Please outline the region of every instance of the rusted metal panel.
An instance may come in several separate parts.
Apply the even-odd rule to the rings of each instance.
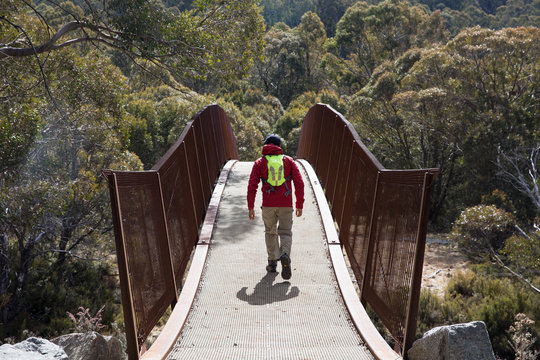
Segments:
[[[222,165],[218,158],[218,146],[214,132],[215,126],[217,126],[219,122],[219,118],[216,119],[216,115],[212,114],[212,116],[207,118],[203,118],[200,126],[202,143],[205,156],[205,160],[207,171],[207,182],[209,186],[212,190],[215,180],[214,174],[218,173]]]
[[[354,273],[361,288],[361,300],[371,306],[396,340],[403,355],[414,339],[427,223],[427,214],[432,181],[439,169],[403,170],[386,170],[364,145],[351,124],[340,114],[327,105],[318,104],[310,109],[304,120],[299,145],[298,157],[309,160],[325,189],[327,199],[332,207],[332,213],[340,231],[340,242],[347,252]]]
[[[336,178],[335,174],[336,172],[337,166],[341,160],[338,155],[340,150],[341,145],[338,147],[337,133],[338,129],[338,119],[334,117],[334,121],[331,122],[330,131],[328,134],[329,146],[324,150],[328,157],[328,161],[326,165],[326,175],[325,177],[327,186],[326,187],[326,194],[328,200],[332,205],[333,201],[333,194],[335,183]]]
[[[359,300],[358,296],[350,278],[349,273],[344,260],[343,254],[339,246],[339,239],[335,228],[331,220],[330,210],[323,191],[312,167],[305,160],[299,160],[300,164],[304,167],[315,196],[321,218],[326,236],[330,255],[336,277],[342,296],[351,316],[351,319],[363,340],[368,347],[375,358],[379,360],[394,360],[403,358],[397,353],[386,343],[373,324]]]
[[[431,190],[435,177],[435,172],[429,171],[424,174],[424,181],[422,189],[422,195],[420,217],[418,224],[417,237],[419,243],[416,249],[413,266],[413,277],[410,292],[405,327],[405,331],[403,344],[405,349],[409,349],[416,338],[416,331],[418,310],[421,287],[422,274],[425,246],[427,226],[429,215],[429,209]]]
[[[109,183],[123,305],[129,360],[137,359],[143,350],[146,338],[168,306],[175,304],[182,277],[199,235],[199,226],[202,222],[209,204],[213,187],[227,158],[237,157],[236,144],[228,118],[218,105],[207,106],[189,121],[179,138],[150,171],[126,172],[107,170],[102,171]]]
[[[335,122],[333,121],[335,117],[328,109],[324,109],[323,116],[326,112],[330,114],[325,117],[322,117],[326,120],[321,122],[321,126],[318,144],[316,162],[317,166],[316,170],[323,187],[327,190],[328,177],[328,173],[330,162],[330,150],[332,143],[333,133]]]
[[[148,172],[113,172],[113,179],[114,193],[117,202],[119,226],[122,240],[116,254],[123,254],[124,264],[119,263],[119,271],[125,271],[128,276],[123,276],[127,281],[128,294],[122,298],[131,297],[124,305],[124,315],[134,319],[136,332],[137,350],[142,347],[146,338],[167,307],[176,301],[176,290],[174,286],[174,277],[170,259],[169,244],[159,183],[159,174],[153,171]]]
[[[214,176],[210,176],[211,169],[209,169],[210,164],[207,157],[207,151],[206,144],[211,151],[212,144],[205,138],[203,132],[202,127],[207,125],[206,122],[212,122],[208,121],[203,122],[202,118],[198,118],[198,120],[193,128],[196,148],[195,148],[199,162],[199,173],[202,193],[202,197],[201,199],[203,204],[207,204],[211,197],[213,186]]]
[[[179,298],[177,305],[171,314],[169,319],[150,349],[142,356],[142,360],[159,360],[164,359],[171,350],[186,321],[190,309],[193,303],[200,281],[208,252],[211,236],[217,215],[217,211],[226,182],[230,172],[236,161],[231,159],[224,167],[218,180],[211,199],[208,211],[203,224],[201,232],[201,238],[194,251],[189,273]]]
[[[139,345],[137,339],[137,332],[135,315],[135,311],[133,307],[133,295],[129,279],[127,256],[124,245],[124,232],[122,226],[122,213],[119,205],[119,201],[117,193],[117,183],[116,178],[112,171],[103,169],[102,174],[108,181],[115,238],[116,254],[120,280],[121,294],[124,318],[127,348],[127,352],[130,359],[137,359],[139,352]]]
[[[337,188],[341,186],[337,178],[346,179],[343,175],[343,171],[348,165],[348,159],[345,154],[349,148],[342,145],[345,137],[345,129],[343,125],[340,121],[336,121],[335,124],[334,139],[331,151],[331,173],[329,174],[328,189],[329,200],[332,205],[332,213],[336,222],[339,224],[341,220],[341,213],[343,201],[343,194],[338,192]]]
[[[239,157],[238,151],[236,143],[236,139],[234,135],[231,123],[228,118],[225,112],[220,106],[214,105],[216,107],[216,111],[219,115],[219,119],[221,120],[215,128],[216,132],[216,138],[219,143],[223,138],[223,146],[219,146],[220,154],[222,153],[225,155],[220,158],[222,163],[225,163],[226,160],[233,159],[238,159]]]

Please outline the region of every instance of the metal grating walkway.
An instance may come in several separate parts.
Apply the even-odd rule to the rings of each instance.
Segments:
[[[228,178],[219,209],[208,257],[199,289],[186,323],[168,359],[373,359],[353,325],[341,297],[330,261],[320,217],[313,193],[303,169],[299,166],[304,176],[305,194],[304,215],[300,218],[294,218],[293,232],[292,263],[293,275],[289,281],[284,281],[279,274],[266,273],[266,252],[264,242],[264,228],[260,212],[261,197],[260,190],[257,195],[255,222],[249,221],[246,205],[247,182],[253,163],[238,162],[234,166]]]

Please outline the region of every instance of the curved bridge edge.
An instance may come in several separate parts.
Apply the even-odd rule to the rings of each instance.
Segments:
[[[403,358],[389,346],[377,330],[373,324],[361,302],[352,282],[346,265],[338,236],[330,209],[322,187],[315,172],[309,162],[303,159],[297,159],[297,162],[301,164],[307,174],[316,199],[319,210],[324,231],[326,235],[331,260],[338,284],[345,304],[356,328],[366,345],[371,351],[375,358],[379,360],[395,360]]]
[[[230,172],[237,160],[229,160],[223,168],[213,192],[195,250],[193,254],[191,265],[177,303],[174,308],[166,324],[159,335],[150,348],[141,357],[142,360],[160,360],[165,359],[172,349],[184,326],[196,295],[199,285],[206,260],[219,205]]]

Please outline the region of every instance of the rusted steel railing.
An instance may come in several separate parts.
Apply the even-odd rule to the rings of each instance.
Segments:
[[[354,128],[343,116],[327,105],[317,104],[309,110],[304,120],[297,155],[310,162],[324,188],[334,219],[338,226],[340,243],[345,248],[360,289],[361,302],[370,305],[395,339],[403,357],[415,338],[416,326],[430,196],[434,179],[439,169],[397,170],[386,170],[362,143]]]
[[[109,184],[115,234],[115,238],[129,360],[138,359],[145,348],[146,339],[167,308],[176,304],[184,272],[199,235],[199,231],[212,195],[213,188],[222,167],[228,160],[238,158],[236,142],[228,119],[222,108],[216,105],[206,107],[191,119],[177,141],[150,171],[130,172],[103,170]]]

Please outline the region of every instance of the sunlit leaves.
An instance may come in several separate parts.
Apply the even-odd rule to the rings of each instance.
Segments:
[[[264,24],[257,3],[252,0],[232,1],[214,0],[210,1],[202,0],[194,2],[193,9],[180,12],[175,8],[166,8],[160,1],[146,0],[133,0],[125,1],[113,0],[102,5],[86,2],[79,7],[54,5],[54,7],[44,5],[39,8],[43,11],[42,19],[49,19],[51,23],[36,23],[37,31],[31,31],[21,18],[24,12],[35,15],[26,4],[10,8],[5,21],[1,21],[3,27],[7,27],[17,37],[24,38],[24,41],[3,40],[0,36],[0,43],[5,45],[17,56],[28,56],[34,53],[21,51],[42,45],[51,39],[52,35],[58,32],[62,34],[51,46],[73,46],[73,44],[82,44],[121,50],[135,61],[146,60],[160,65],[173,73],[179,78],[203,78],[210,74],[227,80],[245,74],[255,59],[262,52]],[[50,47],[38,51],[50,52]],[[64,27],[69,24],[73,27]]]
[[[465,251],[475,255],[488,255],[491,250],[498,250],[503,246],[506,239],[511,233],[515,220],[513,215],[491,205],[479,205],[464,210],[456,221],[452,233],[452,239]]]
[[[411,6],[407,2],[396,0],[388,0],[375,5],[369,5],[365,2],[358,2],[348,9],[337,25],[334,50],[335,54],[343,57],[342,63],[328,62],[327,67],[330,72],[340,74],[338,80],[341,87],[355,91],[367,84],[376,68],[386,60],[395,60],[410,48],[428,43],[445,41],[447,37],[442,20],[438,14],[429,16],[425,10],[417,6]]]
[[[533,232],[535,233],[514,235],[507,240],[504,247],[503,252],[508,258],[508,260],[518,269],[515,269],[525,276],[536,276],[540,274],[540,231]]]
[[[41,119],[33,104],[21,104],[13,108],[7,108],[7,106],[3,106],[3,116],[0,117],[0,179],[4,176],[4,172],[9,170],[22,162],[31,147],[39,128]]]
[[[4,259],[5,269],[15,281],[1,284],[6,302],[3,321],[7,323],[19,315],[22,305],[39,299],[29,299],[26,284],[28,279],[37,277],[43,280],[41,286],[51,289],[62,285],[57,280],[64,268],[55,268],[54,264],[72,260],[71,256],[79,258],[95,258],[106,255],[102,249],[110,250],[110,242],[104,242],[104,235],[111,230],[106,184],[100,172],[103,168],[140,169],[140,161],[126,150],[128,139],[128,125],[123,104],[127,83],[120,71],[98,52],[88,52],[84,58],[70,48],[49,54],[41,63],[42,67],[38,70],[33,58],[3,59],[0,64],[5,72],[0,90],[0,107],[6,110],[0,117],[0,139],[2,146],[2,167],[9,166],[11,171],[3,174],[0,191],[0,227],[9,241],[9,257]],[[39,82],[43,77],[47,80],[48,94]],[[34,309],[27,309],[25,317],[32,320]],[[55,105],[49,103],[51,94]],[[53,314],[57,310],[51,310],[46,316]]]

